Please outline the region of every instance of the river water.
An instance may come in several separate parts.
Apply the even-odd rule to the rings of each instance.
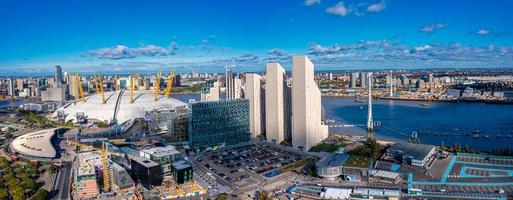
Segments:
[[[459,103],[429,102],[427,106],[420,106],[421,102],[389,100],[379,100],[373,103],[373,117],[375,121],[380,121],[382,126],[377,128],[374,132],[376,138],[395,141],[407,141],[413,131],[417,132],[422,143],[451,145],[458,143],[464,147],[467,145],[474,149],[489,151],[493,148],[513,148],[513,138],[506,137],[513,134],[513,105],[486,104],[480,103]],[[356,102],[352,99],[333,97],[323,97],[322,101],[326,115],[330,119],[335,120],[334,124],[366,124],[367,114],[367,107],[366,103],[360,102]],[[331,132],[349,133],[353,134],[364,135],[366,131],[365,127],[354,127],[350,128],[330,128]],[[472,137],[472,131],[477,128],[480,132],[478,137]]]

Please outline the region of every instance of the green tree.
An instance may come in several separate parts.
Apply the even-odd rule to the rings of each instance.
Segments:
[[[8,191],[3,187],[0,187],[0,199],[7,199],[9,194],[8,195]]]
[[[31,200],[46,200],[49,196],[49,192],[43,189],[39,189],[30,199]]]

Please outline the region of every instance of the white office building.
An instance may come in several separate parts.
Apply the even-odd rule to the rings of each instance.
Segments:
[[[328,137],[328,126],[322,124],[322,116],[321,93],[317,85],[314,80],[314,66],[307,56],[293,56],[292,77],[292,141],[293,147],[307,151],[312,147]],[[271,109],[275,112],[277,109]]]
[[[246,93],[245,98],[249,100],[249,118],[250,132],[252,137],[256,137],[262,133],[261,126],[261,114],[262,116],[261,107],[261,77],[257,74],[247,74],[246,79],[245,89]]]
[[[266,139],[271,142],[278,143],[282,142],[285,138],[285,108],[284,89],[286,85],[285,80],[285,71],[283,67],[278,63],[267,63],[266,67],[265,104],[265,109]]]

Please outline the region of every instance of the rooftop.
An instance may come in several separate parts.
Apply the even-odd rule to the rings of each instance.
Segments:
[[[157,109],[167,109],[171,110],[183,106],[188,105],[179,100],[172,98],[167,98],[160,94],[155,102],[154,99],[154,95],[153,91],[134,91],[133,98],[134,102],[130,104],[130,91],[119,91],[105,92],[104,95],[106,103],[104,104],[100,94],[93,94],[87,97],[86,96],[86,101],[76,101],[68,104],[56,110],[53,114],[55,118],[60,110],[66,112],[66,121],[72,120],[76,120],[76,114],[82,112],[90,119],[94,119],[102,121],[111,121],[114,115],[116,114],[116,118],[119,124],[135,118],[144,118],[147,111],[151,111]],[[119,111],[115,112],[117,104]]]
[[[395,172],[393,172],[382,170],[373,170],[371,173],[372,176],[387,178],[392,179],[396,179],[400,177],[400,174]]]
[[[348,154],[340,153],[334,153],[320,159],[316,164],[316,166],[321,168],[330,167],[338,167],[343,166],[346,162],[348,160],[349,156]]]
[[[192,166],[185,161],[183,160],[176,162],[172,164],[174,168],[178,170],[185,169],[189,167],[190,167]]]
[[[435,148],[435,146],[433,145],[420,144],[408,143],[395,143],[395,144],[390,147],[389,147],[388,151],[400,151],[404,153],[405,155],[410,156],[414,159],[417,160],[422,160],[426,157],[427,157],[431,150]]]
[[[57,128],[47,129],[34,132],[22,135],[14,139],[11,143],[11,149],[21,154],[37,157],[52,158],[56,157],[57,153],[55,147],[52,145],[51,138],[55,135]]]
[[[138,158],[134,158],[133,160],[147,168],[150,168],[155,166],[159,166],[159,164],[148,159],[143,157],[136,157]]]
[[[171,155],[180,154],[180,153],[174,146],[170,145],[169,145],[165,147],[154,147],[149,149],[145,149],[141,150],[141,155],[148,154],[149,154],[155,157],[159,157]]]

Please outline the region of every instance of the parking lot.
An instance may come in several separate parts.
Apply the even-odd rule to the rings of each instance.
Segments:
[[[495,194],[502,193],[509,194],[513,194],[513,159],[499,157],[480,155],[462,154],[464,155],[454,155],[449,158],[449,163],[444,171],[440,181],[432,181],[420,182],[416,180],[413,184],[413,188],[421,189],[424,192],[432,192],[432,195],[451,195],[456,198],[456,194],[461,195],[458,197],[473,197],[477,199],[486,199],[490,197],[493,198]]]
[[[286,150],[267,143],[253,143],[245,145],[214,151],[202,155],[197,161],[214,173],[230,182],[244,182],[249,181],[250,177],[249,172],[256,174],[262,177],[267,177],[277,175],[277,169],[301,160],[305,158],[305,156],[291,151]]]

